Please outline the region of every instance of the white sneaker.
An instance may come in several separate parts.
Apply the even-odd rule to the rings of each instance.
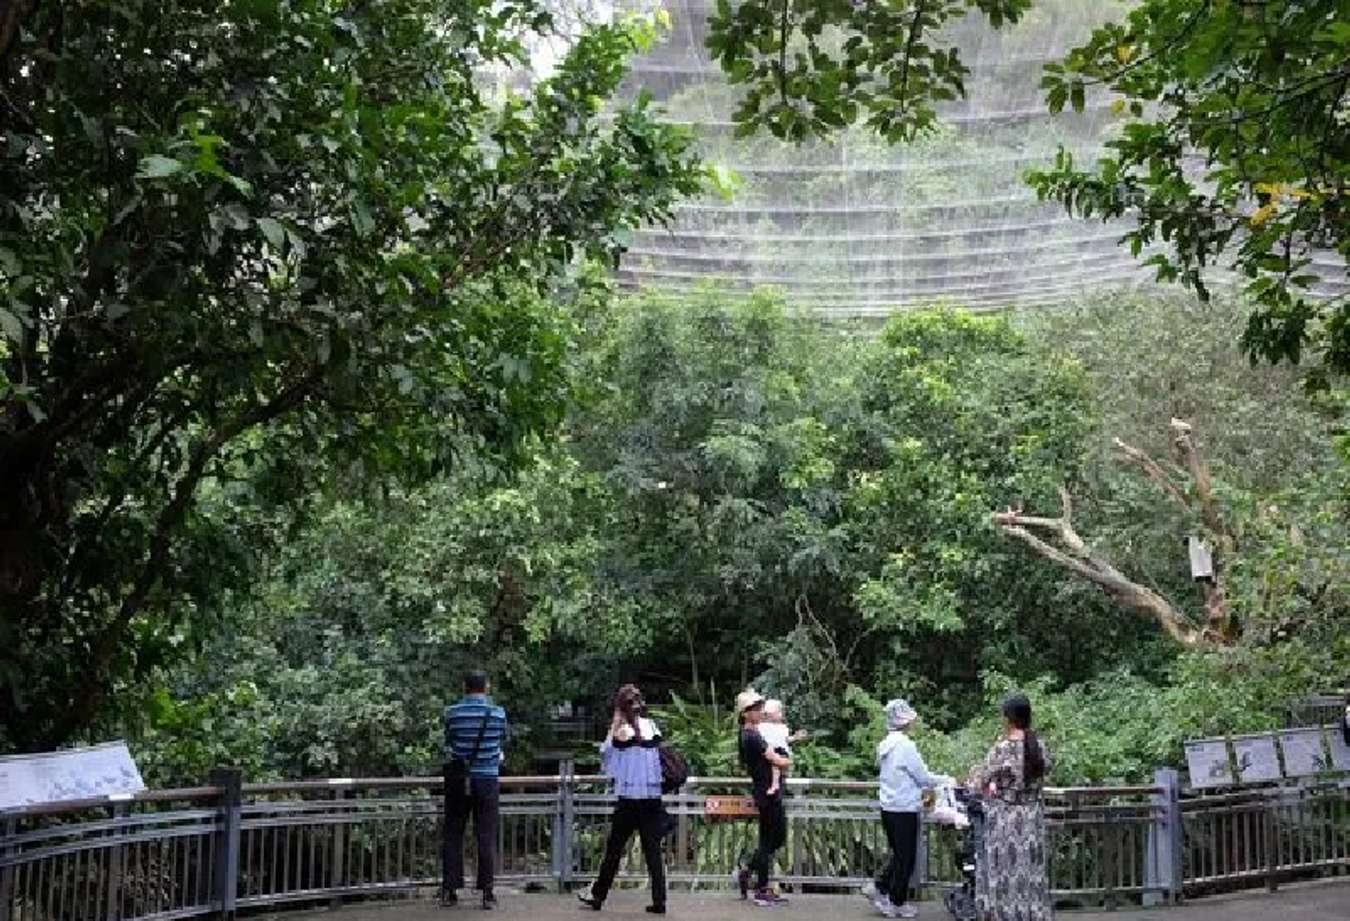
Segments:
[[[911,904],[907,903],[900,906],[890,904],[887,911],[883,913],[889,918],[913,919],[917,917],[919,913],[917,907]]]
[[[874,882],[869,880],[860,887],[860,895],[869,902],[873,902],[879,894]]]

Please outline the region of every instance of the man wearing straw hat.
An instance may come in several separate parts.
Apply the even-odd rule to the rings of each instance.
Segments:
[[[749,775],[759,823],[757,848],[749,862],[749,867],[738,870],[737,879],[742,899],[747,897],[751,871],[755,874],[754,905],[761,907],[779,907],[788,902],[769,886],[769,880],[775,852],[785,844],[787,828],[782,789],[770,793],[774,768],[786,769],[792,762],[770,748],[756,728],[764,715],[765,698],[750,688],[738,694],[736,706],[740,721],[739,753],[741,762]]]

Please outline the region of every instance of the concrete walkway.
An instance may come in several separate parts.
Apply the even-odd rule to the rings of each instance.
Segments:
[[[1285,887],[1275,894],[1257,893],[1199,899],[1175,908],[1108,912],[1063,912],[1067,921],[1282,921],[1350,921],[1350,881],[1336,880]],[[581,910],[573,897],[501,891],[499,909],[490,916],[480,911],[475,900],[467,900],[455,910],[441,910],[427,900],[407,900],[384,904],[347,907],[338,912],[302,912],[276,916],[291,921],[438,921],[492,918],[496,921],[583,921],[587,918],[636,920],[653,918],[644,912],[646,893],[630,890],[614,892],[601,915]],[[799,896],[783,909],[755,909],[727,894],[672,892],[669,917],[683,921],[726,921],[730,919],[779,918],[789,921],[868,921],[877,917],[858,896]],[[921,905],[920,921],[940,921],[951,918],[938,903],[926,902]]]

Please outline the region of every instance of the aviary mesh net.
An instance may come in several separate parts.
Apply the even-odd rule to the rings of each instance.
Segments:
[[[1145,284],[1152,276],[1117,243],[1124,227],[1072,219],[1055,203],[1040,203],[1023,179],[1026,169],[1050,164],[1059,146],[1090,162],[1120,121],[1106,99],[1090,99],[1086,112],[1050,115],[1038,86],[1043,66],[1083,40],[1094,26],[1121,12],[1123,5],[1111,0],[1041,2],[1019,25],[997,32],[977,15],[958,22],[946,37],[960,48],[970,74],[965,99],[942,105],[939,132],[915,143],[889,144],[861,126],[832,142],[796,146],[763,134],[737,140],[731,118],[738,97],[704,47],[708,9],[705,0],[662,0],[673,20],[673,35],[636,61],[628,92],[644,89],[665,106],[673,120],[691,125],[708,160],[731,167],[744,183],[730,202],[713,195],[683,204],[672,227],[638,232],[618,271],[624,287],[687,288],[713,278],[734,286],[780,285],[796,304],[841,316],[865,316],[942,302],[979,309],[1061,302],[1078,291]]]

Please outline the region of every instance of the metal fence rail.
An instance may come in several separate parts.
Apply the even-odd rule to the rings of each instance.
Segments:
[[[1182,800],[1185,881],[1190,892],[1198,893],[1237,881],[1263,881],[1272,889],[1281,879],[1314,874],[1330,869],[1350,868],[1350,792],[1345,783],[1327,783],[1300,787],[1248,790],[1197,795]]]
[[[10,921],[100,921],[107,919],[169,919],[199,916],[220,909],[218,860],[225,848],[219,787],[155,791],[121,799],[71,802],[45,808],[39,813],[23,812],[6,816],[0,844],[0,917]]]
[[[440,878],[441,780],[435,777],[242,784],[237,772],[221,771],[208,787],[22,809],[0,814],[0,921],[141,921],[195,917],[284,904],[338,902],[350,896],[397,896],[429,891]],[[1160,771],[1153,786],[1048,789],[1045,802],[1052,888],[1059,900],[1089,904],[1174,901],[1182,896],[1350,868],[1350,791],[1344,783],[1182,796],[1174,771]],[[500,879],[563,888],[592,879],[599,868],[613,803],[604,778],[566,773],[548,777],[503,778],[498,842]],[[790,779],[787,793],[788,841],[778,860],[782,879],[805,888],[854,886],[875,874],[886,855],[874,783]],[[709,807],[709,798],[736,799],[748,792],[742,778],[696,778],[667,804],[676,824],[665,845],[670,881],[691,887],[724,886],[739,857],[753,846],[754,823]],[[937,887],[957,882],[957,832],[925,826],[916,884]],[[625,879],[645,878],[636,842],[621,872]]]

